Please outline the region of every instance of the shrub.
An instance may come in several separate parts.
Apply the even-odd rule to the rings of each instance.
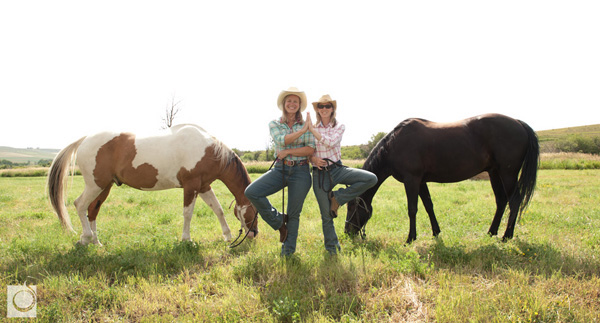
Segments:
[[[557,145],[558,150],[564,152],[586,153],[589,154],[600,154],[600,137],[584,137],[580,135],[569,135],[566,139],[558,142]]]

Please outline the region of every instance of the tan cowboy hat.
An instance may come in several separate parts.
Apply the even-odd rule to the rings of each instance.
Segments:
[[[329,94],[325,94],[327,95],[323,95],[317,102],[313,102],[312,104],[315,110],[317,110],[319,104],[331,103],[333,105],[333,109],[336,110],[337,108],[336,100],[332,100]]]
[[[284,111],[283,101],[285,97],[292,94],[298,96],[300,99],[300,109],[302,113],[306,108],[307,106],[307,100],[306,96],[304,92],[299,90],[295,87],[291,87],[286,90],[281,91],[279,95],[277,100],[277,104],[280,110]]]

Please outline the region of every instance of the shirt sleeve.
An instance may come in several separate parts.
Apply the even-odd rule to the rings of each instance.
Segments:
[[[269,123],[269,128],[271,136],[275,145],[278,149],[279,150],[283,147],[285,146],[285,137],[286,133],[282,127],[280,127],[278,123],[274,120]]]
[[[308,146],[314,148],[312,149],[316,149],[316,143],[315,138],[313,134],[309,132],[308,132],[304,135],[306,136],[305,141],[305,146]]]
[[[342,124],[338,124],[333,130],[330,134],[327,134],[321,133],[322,138],[318,143],[328,147],[333,147],[340,146],[344,131],[345,131],[345,126]]]

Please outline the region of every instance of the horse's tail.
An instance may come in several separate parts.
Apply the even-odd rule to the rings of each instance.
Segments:
[[[73,232],[74,232],[64,201],[65,197],[65,180],[68,173],[68,169],[75,155],[77,150],[82,142],[87,137],[83,137],[60,151],[54,159],[48,173],[48,195],[53,208],[62,224],[63,228],[68,229]]]
[[[540,152],[538,138],[535,132],[529,125],[524,122],[519,120],[521,124],[525,129],[528,135],[528,148],[522,164],[520,177],[517,184],[517,188],[510,200],[518,199],[519,211],[519,215],[521,215],[528,205],[534,192],[536,184]]]

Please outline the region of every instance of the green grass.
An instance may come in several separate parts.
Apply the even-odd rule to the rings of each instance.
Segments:
[[[38,296],[37,318],[44,322],[120,321],[131,322],[211,321],[224,322],[250,321],[269,322],[361,322],[386,321],[464,322],[598,322],[600,315],[600,186],[600,170],[540,170],[535,197],[516,227],[514,239],[506,243],[486,235],[495,207],[491,187],[488,181],[466,181],[455,184],[429,184],[442,232],[438,239],[432,238],[429,221],[421,203],[417,219],[418,240],[410,245],[403,244],[409,234],[403,185],[390,179],[382,186],[374,201],[374,215],[367,227],[367,240],[353,239],[343,234],[345,208],[341,210],[336,226],[343,250],[338,257],[330,257],[324,252],[320,219],[312,190],[308,195],[302,215],[297,255],[288,259],[279,258],[278,232],[269,229],[261,220],[257,238],[231,250],[223,240],[216,216],[202,201],[197,203],[191,230],[193,242],[180,242],[182,226],[182,190],[143,192],[125,187],[114,187],[98,218],[99,237],[104,247],[74,245],[79,238],[62,230],[45,197],[45,178],[0,178],[0,299],[6,300],[6,285],[36,284]],[[239,225],[228,208],[233,197],[219,181],[212,185],[225,211],[232,231],[237,232]],[[81,227],[72,203],[83,188],[82,177],[76,176],[70,185],[67,203],[74,227],[80,233]],[[6,318],[6,304],[1,302],[0,317]],[[277,207],[281,201],[278,193],[272,200]],[[506,215],[499,233],[504,234]]]

